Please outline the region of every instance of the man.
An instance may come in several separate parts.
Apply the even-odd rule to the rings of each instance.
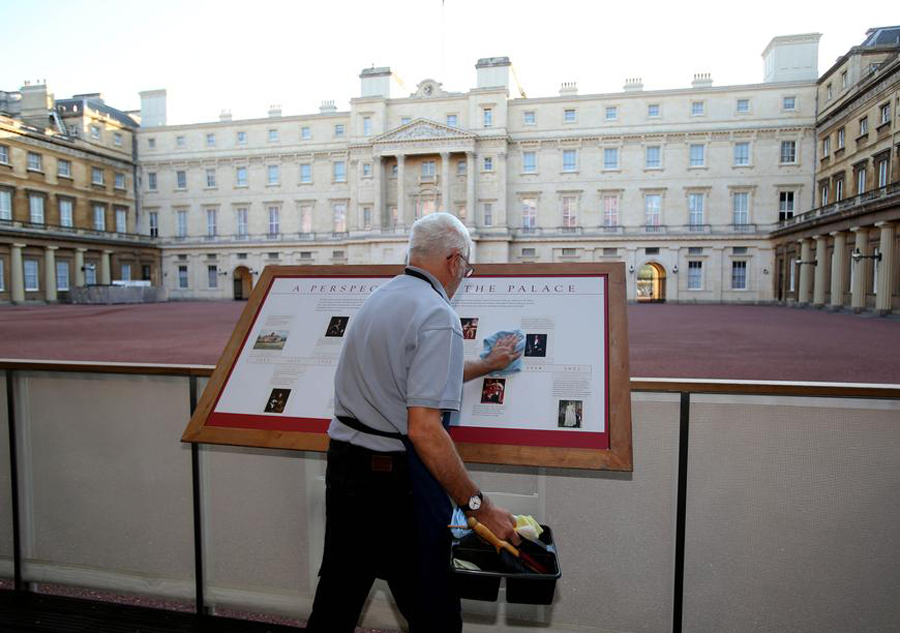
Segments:
[[[450,583],[449,563],[451,500],[503,538],[518,543],[513,516],[481,493],[467,472],[447,431],[450,411],[460,410],[463,382],[504,368],[517,357],[515,336],[500,340],[487,358],[463,363],[463,337],[459,318],[448,303],[464,278],[471,274],[471,241],[462,222],[448,213],[426,215],[411,227],[408,268],[369,296],[349,325],[335,378],[335,419],[331,421],[326,484],[326,525],[325,550],[315,599],[307,630],[322,633],[352,633],[375,577],[385,579],[412,633],[458,633],[462,627],[459,599]]]

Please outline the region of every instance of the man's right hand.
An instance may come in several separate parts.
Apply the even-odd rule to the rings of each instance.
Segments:
[[[493,504],[488,497],[485,497],[484,502],[481,508],[475,512],[473,516],[481,523],[487,527],[499,538],[515,545],[520,543],[521,539],[515,530],[516,524],[515,519],[512,514],[502,508]]]

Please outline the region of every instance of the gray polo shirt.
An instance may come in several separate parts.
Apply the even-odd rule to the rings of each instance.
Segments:
[[[378,430],[408,434],[407,408],[413,406],[458,411],[461,403],[464,361],[463,340],[460,321],[439,281],[423,269],[413,268],[431,280],[434,287],[421,278],[403,274],[382,285],[368,297],[357,314],[350,319],[335,378],[335,415],[350,416]],[[329,427],[329,437],[379,451],[403,451],[402,441],[362,433],[349,428],[334,418]]]

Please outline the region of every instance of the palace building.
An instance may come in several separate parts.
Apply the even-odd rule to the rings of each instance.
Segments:
[[[709,75],[699,74],[684,88],[645,90],[640,79],[628,79],[620,93],[580,95],[575,83],[564,83],[557,96],[527,97],[516,84],[508,57],[478,59],[474,88],[454,93],[432,78],[420,81],[413,92],[400,95],[389,67],[373,67],[360,72],[360,93],[343,112],[326,100],[316,114],[286,116],[274,105],[264,118],[236,121],[225,111],[217,122],[165,126],[165,92],[142,93],[142,124],[136,131],[142,232],[156,239],[162,250],[162,278],[170,298],[244,298],[267,264],[401,264],[410,225],[420,216],[440,210],[457,214],[470,229],[477,248],[472,260],[484,263],[625,261],[629,276],[628,299],[689,302],[773,302],[777,258],[769,235],[782,216],[813,207],[818,34],[774,38],[764,52],[764,81],[756,84],[716,87]]]

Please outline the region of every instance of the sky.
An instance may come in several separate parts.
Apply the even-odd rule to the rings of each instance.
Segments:
[[[270,105],[280,104],[284,115],[315,113],[323,100],[334,100],[339,110],[349,109],[349,100],[359,95],[359,71],[370,66],[390,66],[411,93],[425,77],[442,82],[445,90],[464,92],[476,85],[475,63],[480,57],[509,56],[528,97],[555,96],[562,82],[577,82],[580,94],[620,91],[626,77],[642,77],[645,90],[689,87],[695,73],[710,72],[716,86],[762,82],[762,51],[774,35],[820,32],[819,74],[852,46],[863,42],[867,28],[898,24],[900,15],[887,4],[874,4],[865,11],[823,11],[823,2],[758,0],[744,3],[698,0],[689,3],[649,0],[627,2],[503,0],[270,1],[128,0],[0,0],[0,90],[18,90],[26,80],[45,80],[57,99],[80,93],[101,92],[109,105],[124,110],[140,109],[139,91],[166,88],[169,125],[216,120],[224,108],[236,119],[265,117]]]

